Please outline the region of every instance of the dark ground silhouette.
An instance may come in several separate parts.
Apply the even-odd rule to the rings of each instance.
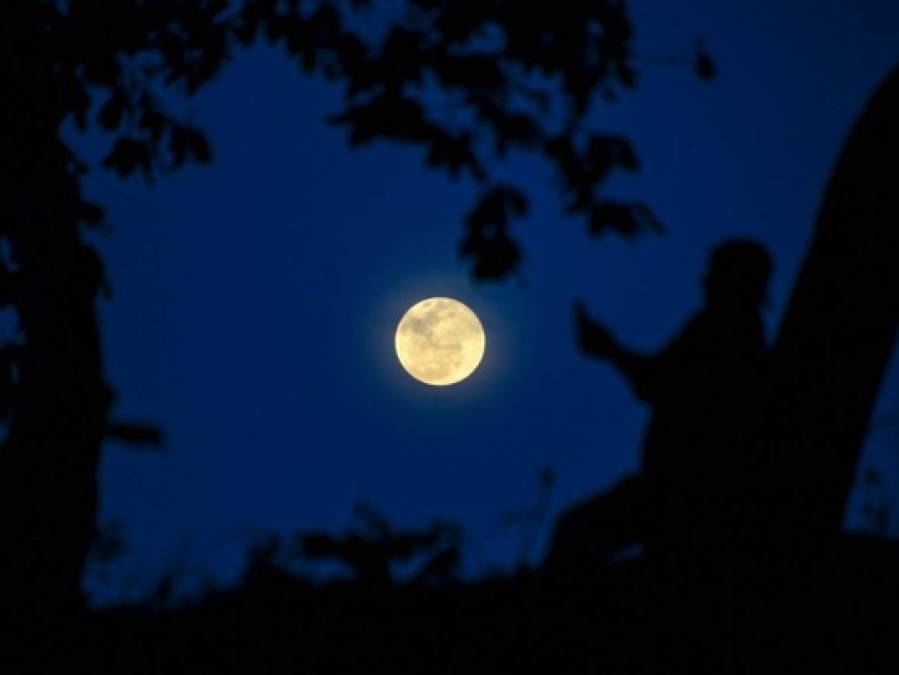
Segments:
[[[80,236],[81,225],[101,222],[103,213],[80,198],[77,161],[58,137],[59,124],[71,114],[84,125],[92,90],[107,92],[98,123],[120,134],[106,163],[122,174],[211,159],[202,134],[167,115],[140,85],[128,91],[119,55],[156,54],[161,74],[193,91],[215,75],[235,44],[249,44],[259,34],[284,43],[303,67],[347,82],[348,106],[334,121],[349,127],[353,144],[384,138],[427,147],[429,163],[452,174],[467,170],[481,183],[484,195],[472,211],[463,247],[480,279],[503,276],[514,268],[519,253],[505,226],[528,205],[517,189],[492,181],[469,141],[428,120],[422,103],[402,96],[402,84],[427,72],[472,94],[468,104],[494,137],[499,155],[510,144],[540,153],[563,175],[567,210],[585,216],[593,233],[610,229],[626,236],[658,226],[644,205],[600,201],[595,190],[614,168],[634,169],[637,161],[626,139],[593,133],[585,147],[576,143],[591,95],[631,87],[630,25],[619,3],[569,3],[553,12],[511,11],[505,3],[412,3],[434,12],[437,47],[409,27],[395,31],[375,54],[324,4],[307,15],[255,1],[232,17],[221,2],[128,4],[73,2],[65,15],[56,4],[20,1],[0,4],[0,90],[6,94],[0,122],[0,225],[8,252],[0,269],[0,302],[13,308],[21,325],[22,343],[3,352],[14,362],[1,385],[10,430],[0,449],[0,525],[4,539],[0,569],[4,629],[0,657],[6,672],[159,673],[185,668],[203,672],[451,672],[512,671],[662,673],[895,672],[899,657],[894,615],[899,593],[899,552],[893,542],[841,535],[837,531],[876,393],[895,339],[899,302],[896,172],[882,169],[899,154],[899,69],[880,87],[852,133],[825,195],[814,238],[771,355],[764,350],[754,316],[762,278],[724,248],[708,279],[708,307],[660,360],[677,375],[645,375],[646,362],[619,349],[597,325],[581,318],[588,347],[618,362],[657,411],[647,439],[643,488],[619,490],[649,515],[637,518],[649,555],[604,567],[582,565],[465,585],[453,581],[454,543],[444,529],[405,535],[379,526],[365,535],[318,535],[303,540],[303,554],[355,561],[358,580],[315,587],[260,560],[238,589],[171,612],[140,608],[88,612],[81,606],[76,585],[95,529],[97,462],[103,437],[156,441],[154,430],[110,422],[94,304],[104,285],[102,263]],[[549,133],[534,115],[515,116],[492,95],[515,86],[485,58],[458,55],[458,45],[485,22],[494,22],[507,33],[506,58],[559,76],[570,114],[565,131]],[[413,583],[396,585],[384,571],[390,560],[433,546],[433,568]],[[572,549],[590,549],[589,539],[576,532]],[[606,43],[601,56],[588,47],[599,34]],[[699,55],[700,76],[710,75],[707,57]],[[531,56],[536,39],[546,48]]]

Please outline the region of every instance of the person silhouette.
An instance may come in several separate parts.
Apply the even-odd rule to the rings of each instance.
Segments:
[[[760,473],[765,458],[758,447],[754,426],[760,418],[769,353],[765,339],[761,314],[773,265],[766,248],[753,241],[741,239],[725,242],[712,252],[704,281],[705,303],[672,342],[657,355],[642,355],[623,346],[578,303],[574,306],[579,345],[587,354],[614,364],[630,383],[637,397],[652,406],[652,414],[643,443],[641,475],[627,477],[612,489],[568,510],[558,521],[544,565],[545,570],[595,566],[629,544],[642,543],[644,555],[670,555],[693,567],[702,556],[727,550],[738,538],[749,536]]]

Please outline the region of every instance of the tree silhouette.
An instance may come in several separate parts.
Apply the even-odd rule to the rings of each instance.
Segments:
[[[611,231],[627,237],[662,228],[645,204],[608,200],[599,193],[604,180],[616,170],[636,171],[640,163],[627,138],[592,130],[587,117],[598,95],[609,101],[637,85],[631,50],[632,30],[624,2],[616,0],[581,0],[556,7],[552,13],[510,2],[407,0],[400,2],[350,2],[250,0],[236,5],[220,0],[198,2],[69,3],[66,12],[46,8],[41,39],[49,60],[56,64],[64,106],[82,130],[94,123],[116,135],[103,164],[124,176],[140,170],[148,181],[189,161],[210,162],[211,150],[201,131],[181,121],[166,108],[161,92],[169,88],[190,97],[216,76],[239,48],[260,40],[283,46],[303,72],[343,84],[345,104],[328,122],[346,128],[352,148],[381,139],[423,147],[426,164],[455,178],[467,174],[483,188],[481,197],[469,213],[461,254],[472,258],[476,278],[500,278],[518,264],[519,252],[507,229],[511,220],[526,213],[529,202],[519,188],[495,180],[489,161],[516,150],[538,154],[560,175],[564,210],[585,218],[591,235]],[[694,72],[702,79],[713,78],[715,70],[707,53],[697,49]],[[453,115],[438,113],[451,105]]]
[[[776,470],[770,474],[771,488],[782,500],[779,511],[793,529],[818,535],[834,531],[841,522],[862,445],[869,428],[876,398],[895,344],[899,319],[899,296],[892,290],[899,287],[899,228],[897,224],[896,172],[884,164],[899,151],[899,66],[894,66],[873,94],[850,133],[826,187],[815,225],[816,229],[774,344],[774,370],[777,380],[773,398],[778,417],[766,424],[777,431]]]
[[[215,78],[240,49],[260,40],[282,46],[304,74],[324,77],[344,86],[345,104],[328,122],[346,129],[351,148],[382,139],[422,148],[427,165],[452,177],[469,176],[482,190],[467,218],[459,255],[471,260],[475,279],[499,279],[514,270],[522,255],[508,228],[529,206],[522,189],[495,179],[491,164],[513,151],[538,154],[559,173],[564,212],[584,219],[592,236],[612,232],[627,237],[662,228],[644,203],[606,200],[600,189],[611,172],[638,170],[637,154],[626,138],[592,130],[588,115],[597,96],[610,101],[637,85],[631,49],[632,27],[623,0],[579,0],[556,5],[550,13],[538,5],[498,0],[406,0],[398,2],[305,0],[68,0],[11,0],[0,7],[0,88],[6,101],[0,117],[4,151],[0,160],[0,236],[5,252],[0,263],[0,305],[14,309],[21,330],[18,341],[3,348],[0,367],[0,410],[10,422],[0,458],[0,523],[6,540],[0,560],[1,596],[25,598],[38,593],[77,600],[78,579],[95,529],[97,468],[102,440],[111,436],[127,442],[159,442],[158,432],[139,425],[109,422],[108,413],[113,398],[103,373],[95,304],[100,293],[109,293],[100,258],[82,238],[82,229],[103,223],[103,209],[81,197],[80,180],[86,169],[59,135],[60,126],[71,118],[78,129],[101,128],[113,139],[102,165],[125,177],[140,172],[149,182],[189,162],[208,163],[214,155],[202,131],[179,119],[169,107],[174,95],[191,96]],[[698,78],[711,79],[715,70],[707,54],[697,50],[695,66]]]

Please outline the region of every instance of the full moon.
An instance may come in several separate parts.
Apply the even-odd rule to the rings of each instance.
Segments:
[[[443,386],[457,383],[469,376],[478,366],[484,354],[486,339],[481,323],[473,311],[459,301],[444,297],[435,297],[420,301],[407,310],[398,324],[395,337],[395,349],[401,365],[413,378],[430,385]]]

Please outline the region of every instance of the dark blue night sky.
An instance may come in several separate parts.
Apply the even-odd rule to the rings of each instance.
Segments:
[[[422,526],[436,517],[461,521],[471,538],[466,568],[471,575],[510,565],[519,553],[522,529],[501,527],[502,514],[533,504],[540,468],[551,466],[558,477],[549,516],[636,468],[646,411],[610,367],[586,360],[574,346],[571,304],[580,297],[630,345],[652,351],[665,343],[700,302],[700,280],[709,248],[731,235],[751,235],[770,246],[777,265],[767,323],[772,335],[808,239],[825,182],[842,141],[866,99],[899,56],[899,4],[872,0],[720,3],[712,0],[632,2],[641,77],[637,93],[595,109],[596,126],[631,136],[643,161],[640,175],[613,179],[609,192],[648,200],[671,234],[629,242],[607,237],[591,242],[580,223],[562,218],[550,169],[530,159],[512,159],[506,170],[529,189],[533,209],[515,231],[527,254],[519,278],[497,285],[474,284],[456,254],[463,219],[476,189],[425,169],[419,151],[385,144],[349,152],[343,133],[322,121],[339,107],[339,90],[304,77],[277,50],[255,48],[182,109],[209,134],[215,158],[211,166],[186,168],[151,188],[96,170],[86,182],[87,195],[106,206],[111,229],[98,240],[116,295],[101,307],[107,374],[118,394],[117,416],[153,421],[167,433],[165,454],[134,453],[110,443],[102,465],[101,523],[119,521],[130,548],[106,582],[91,576],[87,584],[98,599],[140,594],[165,570],[181,563],[189,579],[210,572],[225,583],[239,572],[246,549],[261,533],[350,528],[354,501],[368,500],[398,526]],[[455,387],[429,388],[404,374],[393,353],[393,328],[408,305],[431,294],[457,297],[478,312],[487,333],[487,354],[475,376]],[[694,37],[702,37],[721,73],[711,84],[695,80],[688,66],[659,65],[668,54],[689,52]],[[899,495],[899,460],[889,428],[876,428],[864,460],[884,470]],[[899,408],[899,369],[893,367],[881,396],[880,415]],[[103,142],[94,137],[77,142],[89,158],[99,155]],[[864,521],[854,501],[846,518],[850,525]],[[542,555],[544,525],[530,559]]]

